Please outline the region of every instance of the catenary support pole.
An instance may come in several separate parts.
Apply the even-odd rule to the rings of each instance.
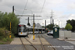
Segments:
[[[35,27],[34,21],[34,17],[35,17],[33,13],[33,40],[35,40],[35,36],[34,29],[35,28],[34,25]]]

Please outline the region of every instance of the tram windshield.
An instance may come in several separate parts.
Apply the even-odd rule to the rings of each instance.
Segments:
[[[26,32],[26,29],[24,25],[19,25],[18,30],[20,32]]]

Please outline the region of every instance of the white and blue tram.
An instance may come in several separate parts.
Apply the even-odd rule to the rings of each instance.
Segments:
[[[19,24],[18,27],[18,36],[28,36],[29,33],[33,33],[33,27],[22,24]],[[35,27],[34,32],[35,33],[45,33],[45,29],[43,28],[39,28]]]

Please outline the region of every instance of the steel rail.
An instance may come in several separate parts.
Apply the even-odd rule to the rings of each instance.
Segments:
[[[35,50],[37,50],[37,49],[29,40],[25,38],[31,45],[31,47],[32,45],[34,49],[35,47]]]
[[[20,38],[21,41],[23,46],[24,46],[24,49],[22,50],[27,50],[27,49],[23,43],[22,39]]]
[[[38,36],[41,43],[42,50],[45,50],[44,45],[43,45],[39,35]]]

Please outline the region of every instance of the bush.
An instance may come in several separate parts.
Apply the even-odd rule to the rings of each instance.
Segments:
[[[3,36],[0,36],[0,40],[4,39],[3,38]]]
[[[8,37],[4,38],[3,37],[2,41],[7,42],[8,41],[12,41],[12,39]]]
[[[5,38],[1,39],[5,42],[7,42],[7,39]]]
[[[11,33],[11,37],[13,38],[16,37],[12,34],[14,33]]]
[[[6,37],[7,42],[8,41],[12,41],[12,39],[8,37]]]
[[[13,40],[9,38],[9,33],[10,33],[7,29],[3,28],[0,28],[0,40],[5,41],[3,42],[11,41]],[[14,38],[14,36],[11,32],[11,37]]]
[[[10,33],[6,28],[0,28],[0,36],[3,37],[1,36],[5,37],[9,36],[9,32]]]

